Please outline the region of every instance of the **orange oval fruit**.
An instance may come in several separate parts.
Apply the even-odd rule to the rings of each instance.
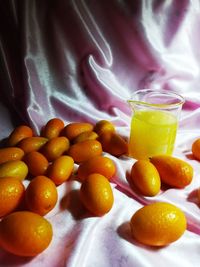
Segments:
[[[38,214],[42,216],[46,215],[49,212],[55,207],[58,198],[57,189],[53,181],[47,177],[45,176],[37,176],[30,182],[26,190],[25,195],[26,204],[29,210]]]
[[[6,148],[1,148],[0,151],[0,164],[8,161],[20,160],[22,159],[24,155],[24,151],[21,149],[17,147],[8,147]]]
[[[22,182],[15,178],[5,177],[7,178],[1,178],[0,181],[0,217],[2,217],[14,211],[21,203],[24,195],[25,189],[23,184],[22,183]]]
[[[191,183],[191,182],[193,178],[193,169],[191,165],[184,161],[180,159],[167,155],[160,155],[156,156],[153,156],[150,160],[156,168],[158,171],[162,182],[163,182],[171,186],[178,188],[183,188]]]
[[[30,137],[31,137],[33,136],[33,132],[31,128],[25,125],[21,125],[17,127],[11,132],[11,133],[8,138],[7,143],[8,146],[16,146],[19,142],[25,138]]]
[[[64,130],[63,128],[63,133],[70,141],[74,139],[76,137],[83,132],[88,131],[92,131],[93,129],[93,125],[89,123],[81,122],[73,122],[75,123],[71,123],[65,126]]]
[[[106,177],[108,180],[112,178],[114,175],[116,171],[116,167],[114,163],[110,158],[101,156],[96,156],[80,164],[77,171],[78,176],[81,181],[83,181],[87,178],[86,177],[93,173],[98,173]]]
[[[99,121],[98,121],[94,127],[94,131],[99,135],[100,135],[105,132],[115,132],[115,126],[110,122],[106,120],[101,120]]]
[[[98,140],[102,145],[102,147],[103,151],[107,152],[114,156],[118,157],[122,155],[127,154],[128,150],[128,143],[118,134],[114,132],[106,131],[107,132],[103,132],[99,137]]]
[[[36,176],[45,174],[46,171],[48,167],[49,163],[48,161],[43,154],[37,151],[33,151],[26,154],[23,160],[27,164],[29,172],[31,175]]]
[[[19,180],[24,180],[26,177],[28,173],[28,168],[26,164],[23,161],[17,160],[13,161],[10,161],[0,164],[0,178],[5,177],[10,177],[17,178]]]
[[[59,157],[68,150],[70,145],[69,141],[66,137],[62,136],[63,137],[56,137],[49,140],[44,146],[41,151],[42,154],[46,157],[48,161],[53,161],[57,158]]]
[[[18,143],[18,147],[19,147],[23,150],[25,154],[33,151],[37,151],[43,147],[44,145],[48,140],[48,139],[44,137],[35,136],[33,137],[29,137],[24,139]]]
[[[113,206],[114,200],[112,189],[109,182],[107,178],[100,174],[91,174],[84,180],[81,186],[80,191],[80,198],[85,207],[93,214],[97,216],[101,216],[109,212]]]
[[[73,158],[69,156],[63,155],[58,158],[49,166],[47,174],[50,179],[57,185],[59,185],[68,180],[70,176],[72,173],[74,166],[74,162]]]
[[[83,132],[73,139],[73,143],[75,144],[76,143],[82,142],[88,140],[96,140],[98,138],[98,134],[96,132],[92,131],[85,131],[87,132]]]
[[[42,132],[42,136],[47,137],[45,138],[51,139],[59,136],[59,135],[63,129],[64,127],[64,123],[61,119],[57,118],[52,118],[54,119],[50,119],[45,126]]]
[[[52,239],[53,233],[51,224],[47,220],[41,216],[32,212],[26,211],[19,211],[10,214],[2,219],[0,223],[0,244],[3,249],[13,254],[20,256],[35,256],[39,254],[45,250],[49,245]]]
[[[186,229],[187,222],[184,214],[179,208],[174,205],[168,203],[162,202],[158,202],[146,206],[138,210],[132,217],[130,223],[132,236],[138,241],[143,244],[153,246],[164,246],[169,244],[179,239],[183,234]]]
[[[141,194],[145,196],[154,196],[158,194],[160,190],[161,184],[159,173],[153,164],[147,160],[137,160],[133,165],[131,171],[131,181]]]
[[[200,138],[199,138],[193,142],[192,147],[192,153],[194,157],[198,160],[200,160]]]
[[[72,157],[76,163],[80,163],[85,161],[95,156],[98,156],[102,154],[102,148],[101,143],[96,140],[88,140],[78,143],[75,144],[71,146],[70,147],[68,151],[68,155]]]

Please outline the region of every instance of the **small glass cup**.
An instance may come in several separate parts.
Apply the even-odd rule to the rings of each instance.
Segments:
[[[142,89],[144,90],[139,90],[134,93],[131,100],[128,100],[133,112],[131,123],[130,137],[129,144],[129,155],[136,159],[147,159],[155,155],[164,154],[168,155],[172,155],[174,147],[178,125],[179,118],[182,107],[185,101],[182,96],[170,91],[161,90],[159,91],[151,89]]]

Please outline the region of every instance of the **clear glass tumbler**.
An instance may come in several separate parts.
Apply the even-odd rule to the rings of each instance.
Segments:
[[[162,154],[172,155],[174,147],[178,125],[179,117],[182,107],[185,101],[182,96],[170,91],[163,90],[159,91],[150,89],[145,89],[136,91],[128,102],[132,108],[133,114],[131,122],[130,138],[129,143],[129,155],[136,159],[147,159],[155,155]]]

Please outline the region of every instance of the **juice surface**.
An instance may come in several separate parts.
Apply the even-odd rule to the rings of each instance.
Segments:
[[[143,110],[145,111],[136,111],[133,116],[131,124],[131,129],[129,147],[129,155],[134,158],[139,159],[147,159],[154,155],[162,154],[166,154],[170,155],[172,154],[176,136],[177,128],[177,118],[173,115],[167,112],[161,111],[149,111]]]

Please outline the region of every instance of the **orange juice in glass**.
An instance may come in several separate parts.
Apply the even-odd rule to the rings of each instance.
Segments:
[[[178,122],[181,109],[184,102],[184,98],[176,93],[164,90],[160,91],[149,89],[145,89],[143,90],[139,90],[134,93],[131,100],[128,101],[133,111],[133,117],[132,115],[131,125],[129,145],[129,155],[136,159],[147,159],[155,155],[162,154],[172,155],[176,137]]]

